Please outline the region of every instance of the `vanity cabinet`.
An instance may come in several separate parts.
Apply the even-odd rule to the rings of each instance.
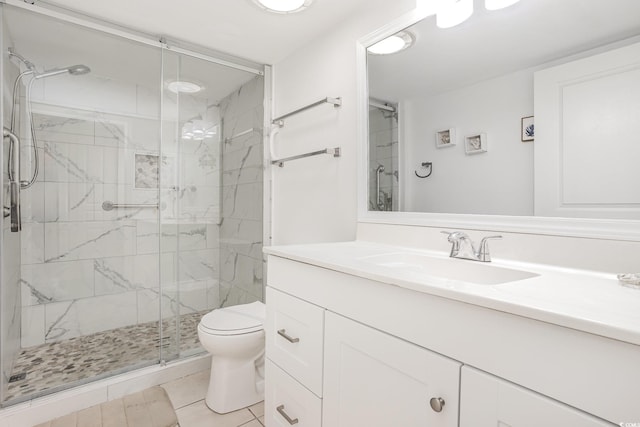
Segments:
[[[519,427],[562,426],[583,427],[599,427],[612,426],[612,424],[593,417],[580,411],[536,393],[470,367],[463,366],[461,376],[461,388],[460,427],[491,427],[500,426]]]
[[[297,418],[297,426],[345,427],[349,426],[386,427],[437,426],[584,427],[611,426],[640,421],[640,407],[637,403],[637,386],[640,382],[640,346],[614,339],[473,304],[466,303],[331,269],[327,266],[270,255],[267,285],[266,355],[267,363],[265,413],[267,427],[287,426]],[[285,332],[294,343],[278,332]]]
[[[325,329],[323,425],[334,427],[347,427],[356,426],[379,427],[401,426],[406,427],[458,427],[458,407],[460,363],[434,353],[410,343],[327,311]]]

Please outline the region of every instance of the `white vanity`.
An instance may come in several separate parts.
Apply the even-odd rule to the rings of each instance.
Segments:
[[[265,417],[268,427],[283,426],[376,426],[545,427],[631,425],[640,422],[640,291],[620,286],[613,275],[507,261],[484,263],[448,258],[448,254],[367,242],[353,242],[273,247],[264,249],[268,254],[266,342],[266,396]],[[472,277],[480,277],[483,283],[473,283]],[[450,273],[458,278],[453,280],[445,278]]]

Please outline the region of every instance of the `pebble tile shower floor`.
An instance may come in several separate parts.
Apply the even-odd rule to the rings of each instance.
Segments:
[[[149,322],[88,335],[58,342],[50,343],[23,349],[17,359],[12,372],[12,376],[26,373],[26,378],[8,384],[6,401],[42,394],[46,391],[51,392],[87,378],[99,378],[127,370],[133,366],[148,364],[158,361],[160,342],[157,322]],[[199,348],[200,344],[197,337],[197,325],[206,311],[181,316],[180,329],[180,352]],[[165,335],[162,346],[172,354],[171,346],[175,339],[175,324],[165,319],[163,323]]]

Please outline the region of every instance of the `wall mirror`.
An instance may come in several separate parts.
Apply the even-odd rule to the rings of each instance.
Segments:
[[[571,223],[574,235],[606,234],[631,239],[625,231],[640,225],[640,131],[640,20],[640,2],[633,0],[594,1],[572,0],[522,0],[499,10],[487,10],[489,0],[470,0],[474,12],[461,24],[442,29],[446,17],[442,7],[404,17],[362,40],[362,57],[366,57],[367,89],[362,91],[366,101],[367,136],[361,166],[360,220],[392,222],[414,221],[441,226],[467,226],[475,229],[498,223],[519,230],[534,228],[554,234]],[[410,45],[393,54],[374,53],[378,41],[388,41],[393,34]]]

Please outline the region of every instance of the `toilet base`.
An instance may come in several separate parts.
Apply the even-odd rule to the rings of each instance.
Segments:
[[[244,360],[216,358],[212,359],[211,375],[205,401],[210,410],[222,414],[248,407],[264,400],[264,352],[257,359],[248,361]]]

